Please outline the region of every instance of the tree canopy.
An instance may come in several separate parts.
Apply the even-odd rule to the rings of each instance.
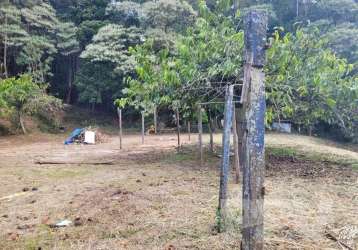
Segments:
[[[149,112],[156,106],[167,106],[179,110],[186,116],[192,116],[197,103],[221,99],[226,84],[235,84],[238,94],[243,76],[243,26],[242,17],[251,9],[267,10],[269,17],[268,33],[272,47],[269,51],[266,70],[267,78],[267,126],[278,120],[290,120],[297,127],[310,131],[321,125],[339,130],[347,138],[356,137],[357,117],[358,31],[358,3],[354,0],[258,0],[254,1],[240,0],[169,0],[64,0],[29,0],[17,1],[7,0],[0,3],[0,77],[4,80],[8,78],[21,78],[23,74],[30,75],[33,83],[45,87],[48,93],[70,103],[97,107],[114,112],[114,101],[122,105],[128,104],[138,109],[145,109]],[[220,113],[223,109],[214,105],[209,112]]]

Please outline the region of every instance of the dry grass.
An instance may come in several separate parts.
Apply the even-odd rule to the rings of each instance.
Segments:
[[[0,156],[2,163],[0,169],[1,181],[0,198],[21,191],[25,186],[31,189],[23,195],[5,200],[0,200],[0,249],[107,249],[240,249],[241,186],[230,183],[230,217],[228,229],[225,233],[217,234],[214,229],[215,225],[215,214],[218,198],[219,158],[207,156],[205,167],[200,168],[197,163],[195,154],[187,146],[184,153],[177,154],[174,150],[175,136],[167,135],[147,138],[146,145],[142,146],[138,136],[125,137],[125,150],[120,151],[117,138],[113,138],[107,143],[94,146],[63,146],[60,137],[47,138],[41,142],[31,142],[26,145],[15,139],[1,143]],[[327,229],[336,230],[356,225],[358,220],[358,172],[349,167],[330,162],[323,162],[316,159],[303,159],[290,156],[291,150],[279,152],[275,151],[269,155],[267,169],[265,207],[265,225],[266,249],[340,249],[340,245],[324,236]],[[111,159],[117,163],[112,166],[71,165],[57,166],[39,166],[33,163],[37,158],[46,159],[79,161]],[[77,220],[77,225],[59,229],[54,229],[47,226],[63,219]],[[279,135],[270,135],[268,139],[282,142],[285,136]],[[269,142],[274,148],[282,146]],[[337,148],[338,154],[347,155]],[[298,144],[292,144],[292,148],[296,149]],[[33,186],[39,190],[30,191]]]

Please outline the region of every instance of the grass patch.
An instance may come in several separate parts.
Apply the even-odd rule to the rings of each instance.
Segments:
[[[134,235],[142,230],[141,228],[128,227],[128,228],[121,230],[118,231],[118,235],[123,238],[128,238]]]
[[[24,249],[29,250],[48,249],[50,248],[51,244],[54,240],[55,239],[54,235],[46,226],[40,225],[38,228],[38,232],[36,236],[32,237],[27,237],[23,239],[23,242],[20,242]]]
[[[65,169],[53,168],[55,169],[51,169],[33,170],[34,174],[37,175],[43,176],[52,179],[62,179],[73,178],[83,176],[90,174],[91,171],[88,169],[81,169],[76,168],[72,169]]]
[[[167,164],[176,164],[186,162],[194,162],[198,163],[200,158],[197,147],[195,146],[184,146],[186,147],[182,147],[180,152],[173,152],[169,153],[164,157],[163,162]],[[216,153],[211,152],[211,151],[204,147],[204,152],[203,156],[204,164],[217,165],[218,160],[220,160]],[[222,151],[216,150],[216,152],[220,152]]]
[[[294,148],[290,147],[276,147],[268,146],[270,147],[266,147],[266,156],[270,156],[286,158],[292,158],[300,160],[306,160],[314,162],[326,162],[343,166],[352,166],[353,168],[358,165],[358,162],[352,159],[342,157],[337,155],[320,153],[311,151],[312,152],[304,152]]]
[[[285,148],[273,147],[266,147],[266,153],[269,155],[277,157],[294,157],[298,156],[298,152],[295,149],[286,147]]]
[[[175,152],[168,154],[165,158],[164,162],[170,164],[186,161],[192,161],[196,159],[195,155],[193,151],[184,151],[182,152]]]
[[[142,231],[142,228],[128,227],[127,228],[118,230],[119,231],[109,232],[102,232],[101,237],[99,238],[104,239],[115,239],[122,238],[126,239],[129,238],[139,232]]]
[[[358,171],[358,163],[353,163],[352,165],[352,169],[356,171]]]

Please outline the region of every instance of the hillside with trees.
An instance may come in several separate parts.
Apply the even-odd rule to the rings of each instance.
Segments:
[[[66,103],[114,113],[116,101],[137,108],[146,106],[148,113],[152,105],[176,106],[189,115],[198,100],[204,101],[214,94],[220,95],[220,88],[228,82],[241,82],[243,75],[243,64],[242,53],[243,45],[242,16],[251,9],[264,9],[269,13],[269,41],[271,48],[268,53],[267,73],[267,127],[274,121],[288,120],[292,122],[295,128],[309,133],[323,131],[327,133],[338,133],[337,138],[357,139],[358,39],[358,3],[354,0],[306,0],[208,1],[184,0],[134,1],[84,0],[49,1],[39,0],[13,1],[8,0],[1,3],[0,12],[0,55],[1,63],[0,72],[2,81],[13,78],[31,79],[33,85],[42,89],[43,94],[51,95]],[[11,113],[16,113],[6,99],[6,95],[1,93],[3,117],[12,117]],[[213,107],[210,116],[223,112],[217,107]]]
[[[55,250],[195,249],[212,250],[235,249],[239,250],[358,249],[358,0],[0,0],[0,249]]]

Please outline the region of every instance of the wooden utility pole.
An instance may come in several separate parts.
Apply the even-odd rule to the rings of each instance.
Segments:
[[[155,106],[154,109],[154,133],[157,134],[157,106]]]
[[[176,109],[176,115],[177,131],[177,135],[178,149],[176,150],[180,151],[181,144],[180,135],[180,118],[179,109]]]
[[[120,149],[122,149],[122,109],[118,108],[117,109],[118,114],[119,122],[118,120],[119,124],[119,133],[120,145]]]
[[[143,111],[141,112],[142,124],[142,129],[141,133],[142,137],[142,144],[144,144],[145,132],[145,112]]]
[[[233,123],[232,121],[233,135],[234,153],[234,162],[235,178],[235,182],[237,185],[240,181],[240,171],[239,154],[239,150],[238,137],[237,128],[236,113],[236,109],[234,104],[233,106]]]
[[[201,105],[198,105],[198,133],[199,147],[200,161],[200,165],[202,168],[203,164],[203,150],[202,135],[203,131],[202,122],[202,109]]]
[[[246,112],[246,133],[243,139],[244,160],[243,173],[243,217],[242,240],[242,250],[262,250],[264,246],[264,229],[263,225],[264,221],[263,212],[264,199],[265,155],[264,144],[265,126],[264,121],[266,108],[265,99],[264,75],[263,68],[265,61],[266,38],[267,26],[267,14],[262,11],[252,10],[244,17],[245,45],[244,89],[249,90],[245,93],[247,100],[243,99]]]
[[[218,226],[219,232],[225,230],[225,224],[227,217],[227,213],[226,209],[227,203],[227,193],[228,179],[230,168],[230,141],[232,124],[233,118],[232,119],[233,113],[233,92],[234,86],[232,85],[227,88],[226,92],[225,105],[224,124],[224,128],[222,142],[223,150],[222,155],[222,159],[220,179],[219,204],[218,208],[219,224]]]

